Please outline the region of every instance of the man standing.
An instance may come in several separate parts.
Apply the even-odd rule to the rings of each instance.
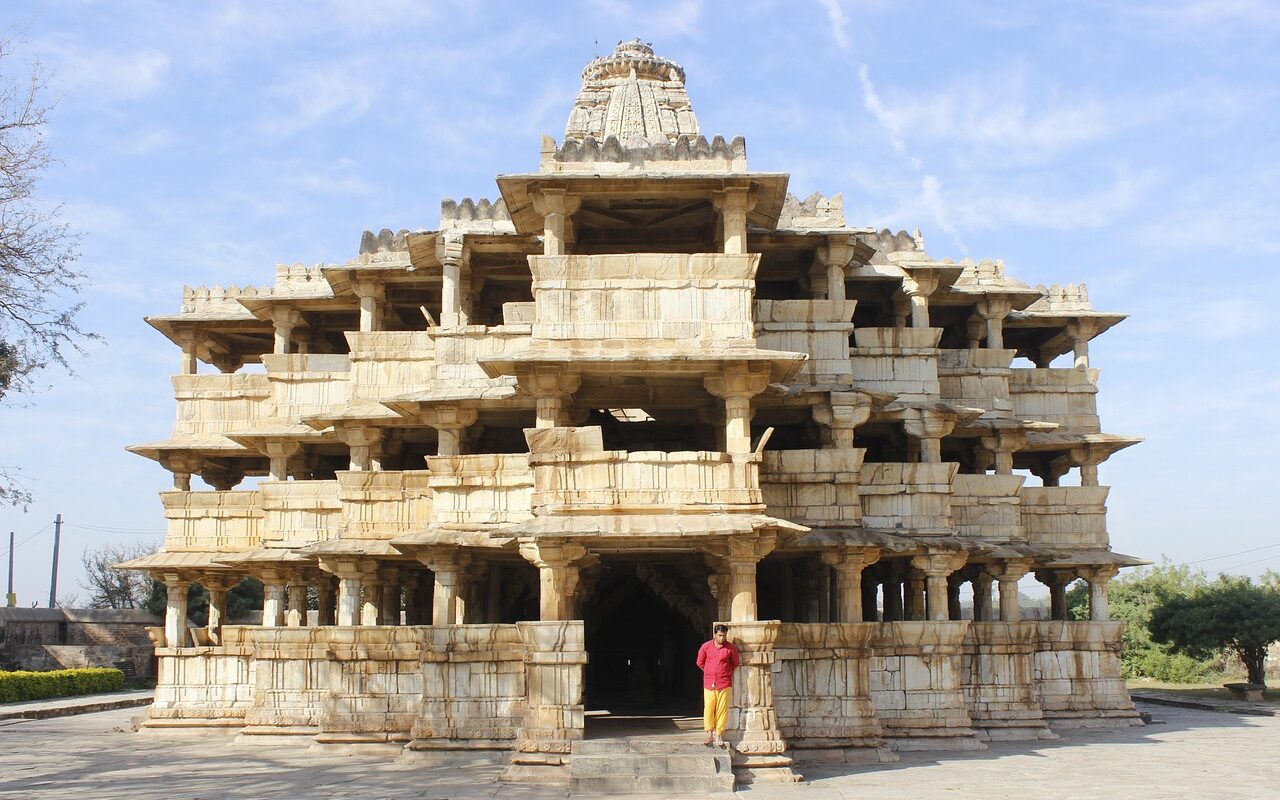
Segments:
[[[725,746],[722,736],[727,724],[733,673],[741,662],[740,654],[735,645],[727,640],[728,625],[718,624],[714,626],[713,639],[704,643],[698,652],[696,664],[704,673],[704,729],[707,733],[705,745]]]

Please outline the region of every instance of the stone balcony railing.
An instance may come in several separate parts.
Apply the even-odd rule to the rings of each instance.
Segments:
[[[941,328],[887,328],[868,327],[854,329],[855,346],[850,351],[854,388],[897,396],[903,400],[936,401],[940,394],[938,369],[939,343],[942,333]]]
[[[1024,487],[1021,491],[1022,526],[1028,541],[1033,544],[1054,545],[1090,549],[1105,549],[1109,547],[1109,539],[1106,527],[1106,500],[1110,486],[1062,486],[1058,487]]]
[[[769,515],[785,519],[808,526],[857,526],[863,517],[859,488],[859,476],[865,449],[822,449],[817,450],[785,450],[764,452],[760,472],[761,494]]]
[[[1013,402],[1010,396],[1010,365],[1016,350],[974,349],[940,350],[938,365],[938,375],[941,398],[944,402],[968,408],[982,408],[997,416],[1010,416],[1013,412]]]
[[[753,304],[757,345],[760,349],[806,353],[808,357],[795,381],[802,384],[829,386],[847,386],[852,384],[852,372],[848,347],[849,335],[854,329],[852,319],[857,301],[797,300],[758,300]]]
[[[1097,383],[1099,371],[1095,369],[1056,368],[1046,369],[1019,369],[1011,370],[1010,385],[1014,415],[1018,418],[1059,424],[1061,432],[1080,433],[1098,433],[1101,429],[1096,406]]]
[[[529,256],[536,305],[531,335],[538,342],[564,348],[594,350],[604,346],[617,347],[619,342],[665,343],[678,348],[693,343],[703,346],[718,343],[750,346],[754,341],[752,298],[755,274],[761,257],[757,254],[680,253],[633,253],[629,254]]]
[[[958,535],[1000,542],[1025,541],[1026,537],[1022,527],[1021,491],[1025,477],[1015,475],[971,474],[957,474],[952,484],[951,509]]]
[[[267,354],[262,357],[271,391],[270,417],[277,420],[294,421],[306,416],[320,415],[342,407],[350,399],[350,361],[348,356],[339,354]]]
[[[172,379],[177,407],[177,419],[173,429],[173,438],[218,435],[251,427],[260,419],[273,416],[270,399],[272,390],[266,375],[258,373],[175,375]]]
[[[435,369],[431,388],[486,387],[502,383],[501,379],[489,378],[477,361],[484,356],[517,354],[528,348],[530,340],[529,325],[514,324],[490,327],[477,325],[434,329],[430,331],[435,351]]]
[[[435,376],[435,340],[429,331],[378,331],[374,332],[347,332],[346,337],[350,346],[350,396],[352,401],[375,402],[427,388]]]
[[[255,549],[261,545],[263,519],[262,496],[259,491],[170,491],[160,493],[167,525],[164,549],[169,552],[221,552],[232,553]]]
[[[432,504],[430,484],[431,473],[425,470],[409,471],[342,471],[337,473],[341,511],[342,539],[386,540],[418,530],[430,524]]]
[[[453,527],[492,526],[527,520],[532,517],[533,474],[526,454],[496,455],[431,456],[427,458],[430,474],[429,484],[432,490],[431,520],[433,524]]]
[[[337,537],[342,523],[342,505],[339,494],[338,480],[310,480],[306,481],[262,481],[259,486],[264,514],[262,529],[263,546],[288,548],[305,546]]]
[[[753,454],[735,456],[720,452],[601,451],[531,455],[530,460],[534,474],[533,507],[543,514],[598,509],[614,512],[654,512],[666,509],[690,511],[762,510],[758,457]]]
[[[952,484],[959,468],[957,463],[887,463],[864,464],[861,474],[860,495],[864,526],[871,529],[896,530],[923,535],[954,535],[951,501]]]

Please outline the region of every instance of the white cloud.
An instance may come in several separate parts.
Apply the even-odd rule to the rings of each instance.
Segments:
[[[615,0],[588,0],[588,4],[597,14],[610,20],[617,30],[633,29],[638,34],[629,34],[626,39],[636,35],[658,39],[676,36],[682,36],[694,39],[700,38],[703,22],[704,0],[675,0],[664,5],[657,5],[653,3],[633,4]],[[599,42],[602,53],[608,53],[613,47],[613,42]]]
[[[170,147],[177,141],[177,137],[171,129],[160,127],[142,128],[132,134],[128,140],[121,145],[121,151],[132,155],[144,155]]]
[[[848,30],[849,19],[847,13],[839,0],[818,0],[828,18],[831,28],[831,32],[838,46],[843,50],[851,50],[852,42]],[[863,77],[865,86],[865,78],[860,70],[860,77]]]
[[[92,100],[120,101],[137,100],[158,90],[165,82],[171,63],[171,57],[157,48],[146,48],[131,50],[111,50],[82,47],[65,40],[47,39],[33,43],[32,49],[49,63],[54,73],[54,81],[67,92]]]
[[[1224,252],[1266,255],[1280,254],[1280,164],[1261,165],[1251,162],[1245,172],[1214,175],[1177,188],[1170,208],[1164,215],[1144,227],[1138,234],[1139,241],[1148,246],[1178,251],[1190,248],[1211,247]]]
[[[291,74],[269,87],[267,93],[272,103],[259,123],[259,128],[270,135],[289,136],[322,122],[331,123],[336,117],[347,123],[358,118],[368,110],[384,85],[384,76],[372,61],[365,57],[358,57],[341,62],[305,65],[294,69]]]

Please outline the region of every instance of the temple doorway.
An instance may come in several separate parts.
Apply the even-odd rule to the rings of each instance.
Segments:
[[[705,581],[676,564],[623,562],[606,564],[582,606],[589,663],[585,672],[585,701],[589,725],[607,715],[630,718],[659,717],[675,718],[701,713],[701,679],[695,663],[698,648],[707,637],[715,606]]]

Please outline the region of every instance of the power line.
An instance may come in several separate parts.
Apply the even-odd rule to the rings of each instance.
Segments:
[[[83,524],[68,522],[64,521],[64,525],[81,529],[99,532],[104,532],[131,535],[153,535],[166,533],[165,529],[124,528]]]
[[[1236,565],[1232,567],[1225,568],[1220,572],[1226,572],[1231,570],[1235,570],[1240,568],[1270,561],[1280,556],[1280,554],[1274,555]]]
[[[1274,543],[1269,545],[1236,552],[1188,562],[1184,562],[1181,566],[1188,566],[1231,557],[1260,551],[1280,547],[1280,543]]]
[[[23,544],[30,541],[45,531],[52,527],[54,523],[50,522],[40,529],[18,541],[13,546],[14,551],[15,549]],[[3,552],[6,556],[9,551],[7,547]]]

